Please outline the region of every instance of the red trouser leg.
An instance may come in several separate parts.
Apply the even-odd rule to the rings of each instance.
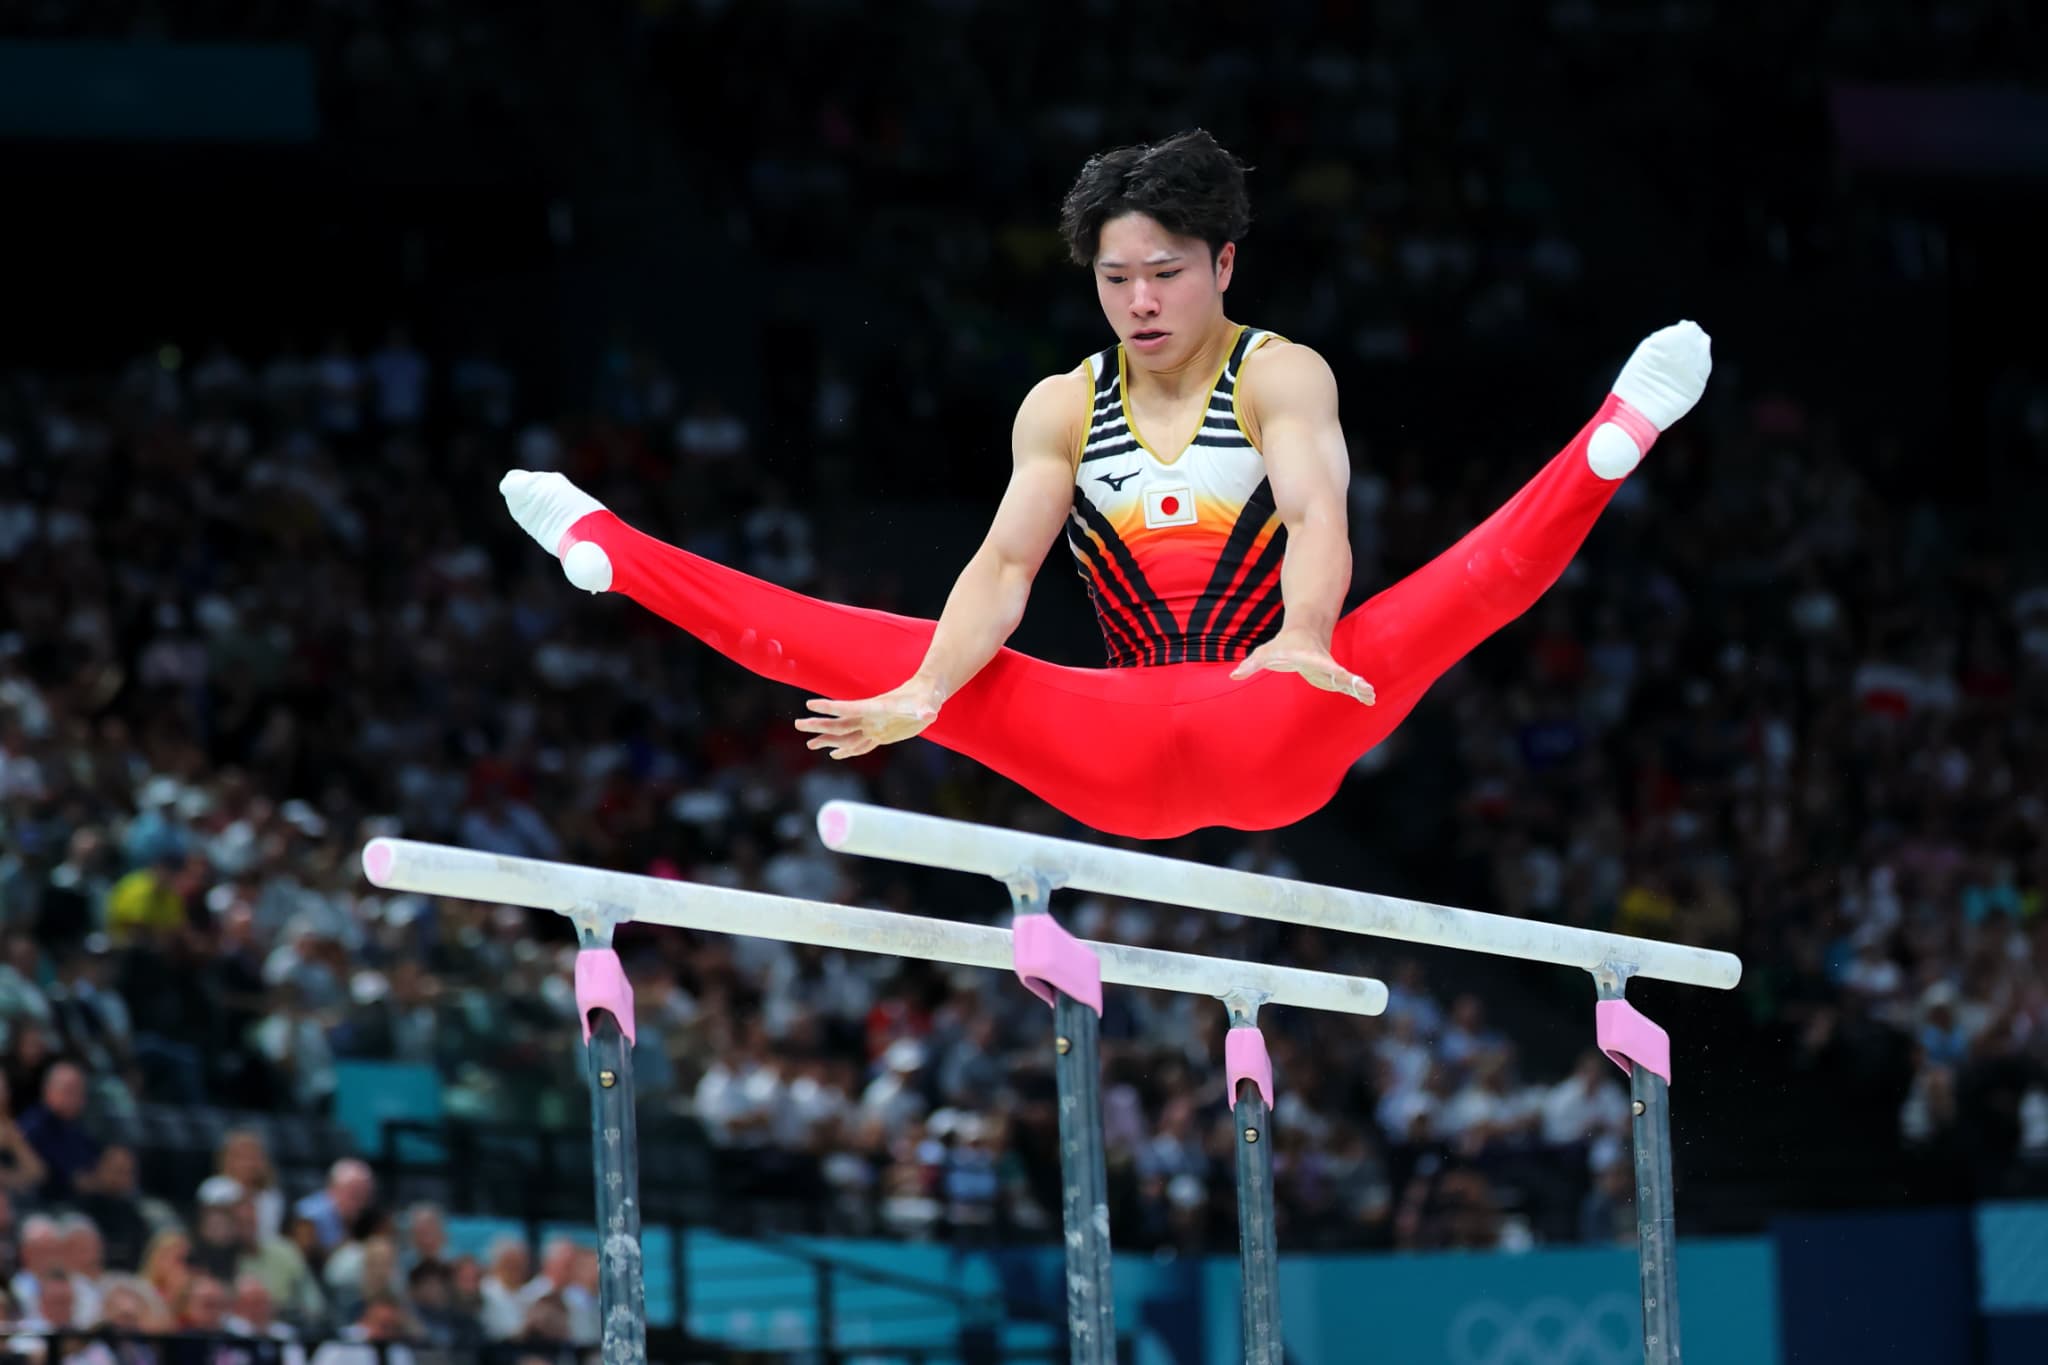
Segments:
[[[1161,824],[1174,794],[1156,779],[1173,747],[1172,708],[1158,704],[1166,669],[1067,669],[1006,649],[942,708],[939,719],[922,734],[1017,782],[1060,810],[1098,829],[1145,838],[1181,832]],[[936,625],[931,621],[817,600],[731,569],[638,532],[607,511],[577,521],[564,542],[593,541],[607,552],[613,567],[612,591],[626,595],[762,677],[833,699],[857,699],[889,690],[906,681],[922,662]]]
[[[1586,444],[1617,403],[1611,397],[1595,417],[1511,499],[1445,552],[1345,615],[1333,633],[1332,655],[1374,687],[1377,703],[1370,707],[1287,678],[1284,692],[1262,690],[1218,699],[1204,718],[1204,730],[1235,739],[1228,765],[1205,776],[1230,803],[1223,822],[1242,828],[1270,828],[1304,817],[1329,800],[1354,762],[1393,731],[1440,676],[1488,637],[1527,611],[1558,580],[1621,482],[1595,476],[1586,459]]]
[[[1618,400],[1611,399],[1591,421],[1503,506],[1442,554],[1347,614],[1333,634],[1333,653],[1372,683],[1381,697],[1417,695],[1485,639],[1526,612],[1562,575],[1621,482],[1594,475],[1586,458],[1586,444]]]

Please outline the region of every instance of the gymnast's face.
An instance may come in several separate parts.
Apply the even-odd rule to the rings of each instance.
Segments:
[[[1227,242],[1212,260],[1209,247],[1202,239],[1171,234],[1147,214],[1131,213],[1106,221],[1100,232],[1094,273],[1098,296],[1107,318],[1134,363],[1157,372],[1171,370],[1199,351],[1223,316],[1223,296],[1231,278],[1235,245]]]

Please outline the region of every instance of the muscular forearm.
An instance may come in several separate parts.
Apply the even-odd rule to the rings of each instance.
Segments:
[[[1326,645],[1341,614],[1352,575],[1351,553],[1344,525],[1331,519],[1312,517],[1288,528],[1288,542],[1282,565],[1283,628],[1312,634],[1318,642]]]
[[[993,658],[1021,622],[1033,575],[986,552],[976,554],[959,576],[945,606],[917,678],[936,686],[942,700],[955,694]]]

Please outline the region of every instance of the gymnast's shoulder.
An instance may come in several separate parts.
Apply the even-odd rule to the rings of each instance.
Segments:
[[[1334,420],[1338,395],[1334,370],[1319,352],[1306,345],[1273,336],[1251,351],[1242,362],[1237,392],[1248,435],[1257,443],[1262,418],[1280,415]]]
[[[1264,385],[1269,387],[1278,386],[1334,384],[1334,374],[1327,360],[1311,346],[1276,335],[1267,335],[1246,355],[1241,365],[1240,386]]]
[[[1093,379],[1085,363],[1070,370],[1041,378],[1027,393],[1020,404],[1013,428],[1013,443],[1018,453],[1055,452],[1074,460],[1086,435],[1093,396]]]

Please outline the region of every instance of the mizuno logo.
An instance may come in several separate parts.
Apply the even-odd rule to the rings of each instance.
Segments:
[[[1142,471],[1133,471],[1122,476],[1098,475],[1098,481],[1108,485],[1112,492],[1120,492],[1123,485]]]

